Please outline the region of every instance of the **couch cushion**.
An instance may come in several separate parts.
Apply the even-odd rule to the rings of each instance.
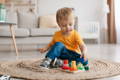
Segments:
[[[58,27],[58,25],[56,21],[56,15],[54,14],[50,15],[42,16],[39,17],[39,27],[45,27],[50,28],[53,27],[51,28]]]
[[[19,29],[17,28],[14,29],[15,33],[15,37],[28,37],[29,35],[29,30],[28,29],[20,28]],[[0,31],[0,36],[5,37],[11,37],[11,33],[9,28],[2,28]]]
[[[36,14],[32,12],[19,12],[18,10],[17,14],[18,12],[18,27],[21,28],[37,28],[38,26],[38,18]]]
[[[55,32],[59,30],[59,28],[37,28],[35,29],[30,29],[30,35],[33,36],[50,36],[54,34]]]

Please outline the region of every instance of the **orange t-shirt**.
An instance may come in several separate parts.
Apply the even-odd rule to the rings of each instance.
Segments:
[[[55,32],[55,33],[52,40],[49,44],[49,46],[51,46],[55,44],[57,42],[62,42],[65,46],[67,49],[74,51],[78,53],[81,53],[81,51],[79,47],[79,46],[84,44],[84,43],[78,32],[76,30],[72,30],[70,33],[70,35],[66,36],[65,37],[62,33],[62,31],[59,31]]]

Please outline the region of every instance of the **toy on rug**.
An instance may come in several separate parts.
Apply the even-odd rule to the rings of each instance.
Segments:
[[[64,60],[63,63],[62,69],[65,70],[69,70],[70,69],[68,60]]]
[[[76,61],[72,61],[70,69],[71,73],[73,71],[77,71],[78,69],[77,68]]]
[[[68,60],[64,60],[63,63],[62,70],[68,72],[74,73],[78,72],[82,72],[85,71],[85,70],[82,64],[81,63],[77,64],[76,65],[76,61],[72,61],[70,64]]]
[[[76,61],[74,61],[68,62],[70,61],[66,59],[62,61],[63,60],[59,59],[55,58],[52,62],[51,61],[50,68],[60,68],[60,71],[62,68],[62,71],[74,73],[78,72],[82,72],[85,71],[84,66],[80,63],[76,64]]]
[[[85,69],[83,65],[84,64],[79,63],[78,65],[77,63],[77,69],[83,71],[85,71]]]

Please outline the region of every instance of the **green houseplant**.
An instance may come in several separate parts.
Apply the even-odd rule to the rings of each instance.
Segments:
[[[4,4],[0,3],[0,22],[5,22],[6,20],[6,9]]]

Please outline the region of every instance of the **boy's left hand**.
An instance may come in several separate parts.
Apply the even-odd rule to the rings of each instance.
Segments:
[[[80,57],[81,59],[83,57],[86,62],[87,58],[85,54],[83,52]]]

